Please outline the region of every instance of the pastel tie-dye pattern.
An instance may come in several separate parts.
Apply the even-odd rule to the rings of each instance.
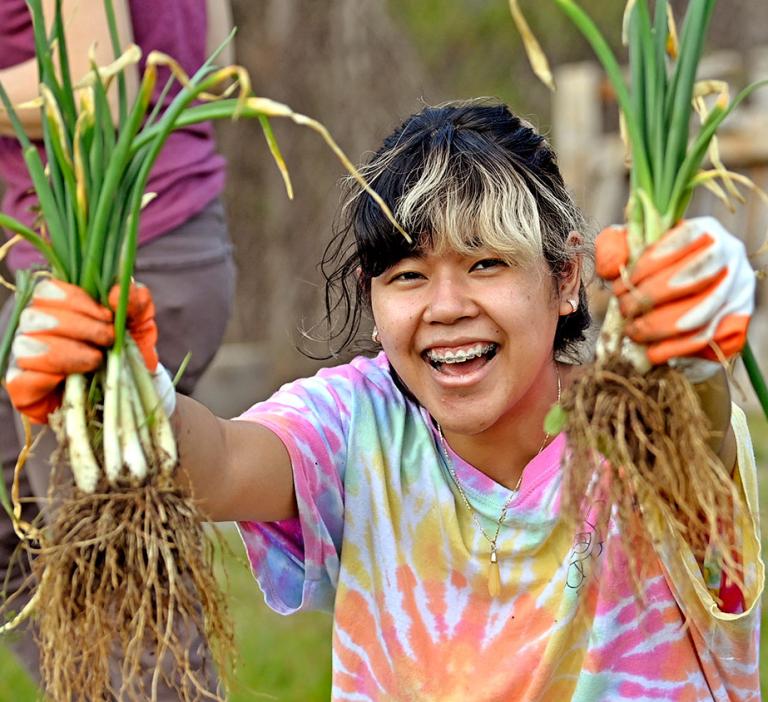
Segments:
[[[519,494],[512,502],[499,541],[502,595],[494,599],[487,594],[488,543],[480,535],[447,473],[428,413],[397,389],[385,356],[359,359],[285,386],[268,401],[254,406],[240,418],[270,427],[286,445],[292,461],[300,518],[277,523],[239,525],[254,573],[270,606],[284,615],[304,608],[333,611],[333,700],[455,701],[506,700],[646,701],[759,700],[759,599],[764,577],[758,542],[755,463],[743,413],[735,406],[732,420],[739,444],[739,475],[753,515],[741,528],[746,610],[740,614],[721,613],[705,584],[694,558],[683,543],[660,548],[644,587],[645,606],[634,599],[624,555],[612,525],[600,531],[586,519],[583,532],[573,537],[556,520],[564,437],[560,436],[527,466]],[[509,492],[452,453],[455,468],[473,506],[491,531]]]

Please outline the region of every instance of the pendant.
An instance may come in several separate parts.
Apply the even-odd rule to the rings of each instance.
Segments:
[[[491,597],[496,597],[500,594],[501,590],[500,575],[499,570],[498,559],[495,545],[492,545],[490,556],[490,561],[488,571],[488,592]]]

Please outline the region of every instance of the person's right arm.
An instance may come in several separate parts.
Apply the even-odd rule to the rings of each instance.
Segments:
[[[114,58],[107,19],[102,0],[63,0],[62,8],[72,79],[76,83],[86,75],[91,68],[89,54],[93,45],[96,63],[101,66],[111,63]],[[21,63],[0,70],[0,82],[8,94],[12,104],[16,105],[31,101],[39,96],[38,86],[39,82],[36,59],[32,58]],[[114,0],[116,24],[121,46],[125,48],[134,40],[127,0]],[[39,108],[18,110],[18,115],[29,137],[35,139],[42,138],[42,128]],[[138,70],[133,67],[126,70],[129,105],[138,88]],[[7,113],[0,106],[0,135],[13,136],[14,132]],[[55,0],[43,0],[43,11],[48,23],[52,22],[55,10]],[[108,94],[111,109],[116,119],[118,98],[115,80]]]
[[[232,9],[228,0],[206,0],[207,31],[206,40],[206,56],[210,56],[224,41],[233,29]],[[222,66],[227,66],[235,63],[234,40],[225,46],[215,64]]]
[[[282,442],[270,429],[249,421],[225,420],[217,417],[202,404],[186,396],[178,395],[172,422],[178,443],[180,460],[179,479],[200,502],[201,509],[211,521],[275,521],[297,516],[297,511],[290,458]]]

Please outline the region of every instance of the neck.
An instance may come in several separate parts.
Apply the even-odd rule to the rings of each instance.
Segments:
[[[558,372],[561,379],[561,387],[565,389],[570,373],[569,367],[557,367],[554,363],[547,366],[540,379],[541,386],[531,399],[517,407],[484,431],[471,435],[457,433],[448,430],[444,431],[445,439],[455,453],[499,484],[513,490],[517,486],[525,467],[554,437],[548,437],[543,427],[547,412],[558,399]]]

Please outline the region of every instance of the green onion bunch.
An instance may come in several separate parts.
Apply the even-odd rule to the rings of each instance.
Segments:
[[[624,336],[624,323],[616,296],[610,299],[599,337],[596,363],[588,365],[546,417],[546,432],[566,431],[570,449],[563,463],[562,516],[577,531],[585,504],[595,508],[594,523],[604,525],[612,520],[628,554],[629,572],[640,600],[643,596],[644,578],[658,543],[672,543],[682,553],[690,553],[705,571],[720,573],[743,587],[744,573],[731,555],[739,551],[733,537],[749,527],[751,514],[738,487],[717,453],[723,434],[713,431],[696,390],[682,372],[666,364],[650,367],[645,350]],[[617,97],[623,136],[629,158],[629,195],[626,211],[630,269],[641,253],[684,217],[696,188],[706,187],[730,206],[732,199],[742,199],[736,183],[760,190],[744,176],[727,170],[721,162],[715,133],[726,118],[754,89],[768,81],[754,82],[730,100],[726,83],[697,80],[697,73],[716,0],[689,0],[679,36],[669,0],[627,0],[622,34],[630,59],[626,73],[592,20],[574,0],[553,0],[587,39],[603,67]],[[550,86],[554,86],[546,59],[521,13],[518,0],[508,0],[535,72]],[[768,417],[768,393],[748,345],[742,355]]]
[[[757,189],[746,177],[726,170],[719,158],[715,133],[725,119],[757,88],[768,84],[768,80],[753,82],[729,100],[727,85],[718,81],[697,81],[697,73],[716,0],[690,0],[679,36],[668,0],[656,0],[652,11],[648,0],[627,0],[624,16],[623,38],[629,52],[629,71],[627,77],[604,37],[586,12],[573,0],[553,0],[587,39],[604,69],[617,98],[624,135],[630,157],[630,193],[626,213],[629,233],[630,263],[684,217],[696,188],[705,186],[730,205],[731,197],[741,199],[734,182]],[[545,83],[554,88],[546,59],[521,14],[518,0],[508,0],[534,70]],[[617,349],[622,326],[617,302],[614,297],[609,304],[598,354],[606,354]],[[750,379],[768,418],[768,391],[748,344],[742,354]],[[704,97],[716,92],[717,98],[711,108],[706,105]],[[628,353],[637,367],[641,365],[641,353]],[[703,165],[709,155],[712,167],[706,170]],[[698,125],[694,127],[694,110],[699,116]]]

